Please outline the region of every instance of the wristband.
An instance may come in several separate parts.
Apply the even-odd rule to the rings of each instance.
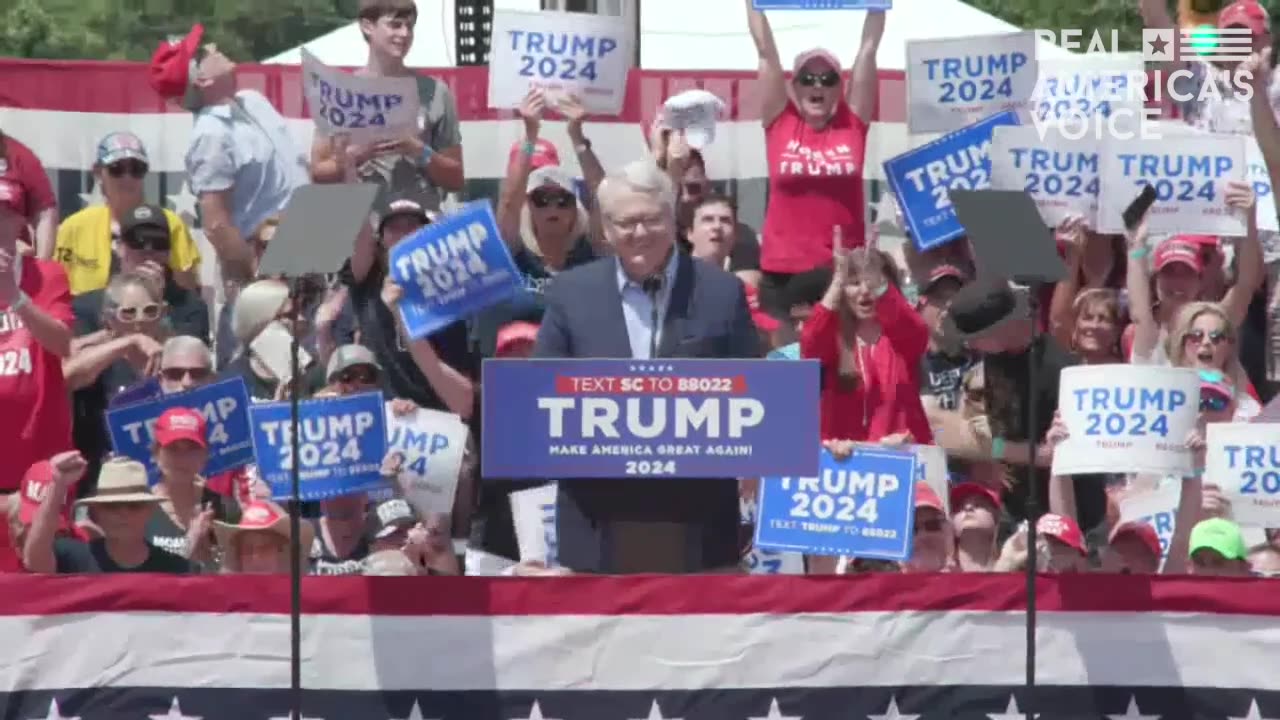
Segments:
[[[424,148],[420,160],[420,164],[425,167],[429,163],[430,159],[435,153],[434,149],[429,145],[424,144]]]
[[[521,146],[522,152],[525,157],[531,157],[536,154],[537,146],[535,142],[526,140]]]
[[[1129,251],[1128,256],[1131,259],[1137,261],[1141,260],[1149,254],[1149,249],[1146,247],[1139,247]]]
[[[9,309],[10,312],[15,312],[19,311],[25,307],[30,303],[30,297],[24,292],[19,289],[16,300],[10,304]]]
[[[1006,440],[1002,437],[996,437],[992,439],[991,447],[992,459],[997,460],[1004,460]]]

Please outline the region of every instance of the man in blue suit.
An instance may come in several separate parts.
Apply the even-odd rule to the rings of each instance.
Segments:
[[[540,358],[760,358],[761,344],[749,311],[742,284],[734,275],[676,250],[676,194],[671,180],[651,161],[640,161],[603,180],[597,192],[604,231],[616,254],[563,273],[549,286],[546,308],[533,356]],[[556,518],[560,564],[579,572],[618,573],[728,571],[737,568],[739,509],[736,479],[634,479],[560,481]]]

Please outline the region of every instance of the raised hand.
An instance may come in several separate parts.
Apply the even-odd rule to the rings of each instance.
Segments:
[[[528,92],[519,109],[519,113],[524,122],[527,139],[532,141],[538,137],[542,118],[546,107],[546,98],[543,89],[535,87]]]
[[[1224,199],[1226,204],[1234,209],[1249,210],[1254,207],[1256,200],[1256,195],[1251,183],[1236,181],[1228,181],[1225,186],[1224,193]]]

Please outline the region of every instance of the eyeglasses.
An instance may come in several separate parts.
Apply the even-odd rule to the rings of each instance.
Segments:
[[[801,73],[796,77],[796,82],[800,85],[806,87],[811,87],[820,86],[829,88],[837,85],[840,81],[840,75],[833,71],[828,71],[820,74],[816,74],[807,72]]]
[[[119,178],[127,175],[133,178],[138,179],[142,178],[148,173],[148,166],[140,161],[134,160],[123,160],[110,165],[106,168],[109,175],[114,178]]]
[[[122,235],[120,239],[123,244],[135,251],[168,252],[171,246],[169,236],[150,229],[145,230],[129,232]]]
[[[364,384],[370,385],[378,383],[378,374],[376,369],[370,366],[364,365],[350,367],[340,372],[336,377],[337,381],[344,384]]]
[[[1200,411],[1220,412],[1226,409],[1230,403],[1230,399],[1218,393],[1202,393],[1200,397]]]
[[[931,518],[927,519],[914,521],[914,529],[916,533],[925,532],[939,532],[943,529],[944,521],[940,518]]]
[[[1213,346],[1217,346],[1230,339],[1225,332],[1218,330],[1209,331],[1208,333],[1200,329],[1193,329],[1183,335],[1184,342],[1191,341],[1197,344],[1202,343],[1207,338]]]
[[[649,217],[615,218],[610,217],[609,222],[621,230],[628,232],[634,232],[636,228],[641,226],[648,230],[655,232],[660,231],[666,226],[667,221],[665,216],[651,216]]]
[[[157,320],[161,315],[164,307],[158,303],[149,303],[141,306],[121,306],[116,308],[115,312],[115,316],[118,321],[126,323],[139,322],[148,322]]]
[[[204,367],[167,367],[160,370],[163,378],[171,382],[180,382],[187,378],[195,382],[201,382],[208,378],[212,372],[210,368]]]
[[[983,403],[985,400],[985,392],[983,387],[974,387],[970,386],[964,388],[966,400],[973,404]]]
[[[529,196],[530,203],[533,207],[541,209],[546,208],[554,204],[557,208],[564,209],[572,207],[575,203],[575,199],[571,194],[560,192],[542,192],[536,191]]]

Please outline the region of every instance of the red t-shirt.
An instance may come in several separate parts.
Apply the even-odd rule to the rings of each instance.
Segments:
[[[0,438],[5,438],[5,458],[0,467],[0,492],[17,491],[24,472],[35,462],[72,448],[70,405],[60,357],[44,349],[25,326],[18,314],[0,310]],[[71,328],[74,321],[68,279],[59,263],[26,257],[22,261],[20,287],[30,298],[30,303]]]
[[[791,102],[766,129],[766,152],[769,165],[769,195],[762,235],[761,267],[764,271],[791,274],[804,272],[831,264],[833,226],[841,225],[845,247],[861,247],[865,242],[865,212],[863,180],[863,166],[868,125],[841,100],[829,125],[819,131],[809,127]]]
[[[18,183],[24,190],[26,207],[24,213],[29,225],[34,225],[38,213],[57,204],[48,174],[37,156],[26,146],[8,135],[4,135],[0,140],[4,145],[4,158],[0,160],[0,176]],[[30,230],[24,225],[19,232],[18,240],[31,244]]]

